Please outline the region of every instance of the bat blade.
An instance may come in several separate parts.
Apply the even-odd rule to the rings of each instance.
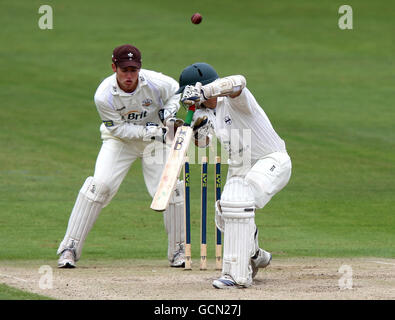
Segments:
[[[177,131],[172,144],[169,156],[167,160],[163,171],[161,177],[159,185],[157,189],[150,207],[154,210],[159,212],[164,211],[167,207],[171,196],[176,186],[177,180],[180,174],[189,145],[192,138],[193,130],[190,126],[181,126]]]

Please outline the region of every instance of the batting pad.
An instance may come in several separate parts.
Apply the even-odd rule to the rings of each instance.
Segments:
[[[254,255],[255,243],[255,233],[256,229],[255,222],[255,217],[254,196],[250,186],[240,177],[232,177],[226,184],[220,200],[220,209],[224,227],[224,243],[223,266],[222,274],[228,274],[235,280],[237,284],[244,286],[248,286],[252,284],[252,270],[250,264],[250,258]]]
[[[75,249],[76,261],[78,261],[81,255],[83,245],[88,234],[96,220],[101,210],[109,195],[109,189],[107,186],[96,181],[92,177],[88,177],[79,192],[69,220],[65,236],[58,249],[57,253],[59,254],[66,249]]]
[[[173,194],[170,200],[168,207],[163,214],[164,218],[164,223],[168,236],[168,260],[172,263],[175,253],[184,247],[184,194],[183,181],[179,181]]]
[[[224,232],[225,227],[225,223],[224,222],[220,205],[220,200],[217,200],[215,203],[215,223],[217,228],[222,232]]]

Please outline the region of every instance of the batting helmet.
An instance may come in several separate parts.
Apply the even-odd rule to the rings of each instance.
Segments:
[[[183,70],[180,76],[179,80],[179,84],[180,88],[176,93],[182,93],[186,85],[195,85],[198,81],[204,85],[210,83],[219,78],[218,74],[212,66],[206,63],[194,63]]]

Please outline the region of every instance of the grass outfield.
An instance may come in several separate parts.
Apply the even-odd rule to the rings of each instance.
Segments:
[[[221,76],[244,74],[249,88],[264,108],[280,136],[284,138],[293,162],[293,173],[289,185],[263,209],[258,211],[256,219],[265,248],[279,256],[311,256],[334,257],[376,256],[393,258],[395,254],[395,199],[395,110],[394,44],[393,39],[395,2],[391,1],[347,1],[354,11],[354,30],[341,31],[338,27],[338,8],[344,2],[331,0],[319,1],[201,1],[191,4],[184,1],[118,1],[116,7],[111,1],[47,1],[53,8],[54,30],[39,30],[38,25],[40,0],[6,1],[0,2],[0,91],[1,95],[0,170],[0,260],[27,259],[47,259],[55,263],[57,248],[64,234],[69,216],[79,189],[87,177],[93,174],[94,165],[101,143],[99,132],[100,120],[93,102],[93,95],[100,81],[110,74],[111,51],[116,46],[130,41],[142,50],[144,68],[160,71],[177,79],[183,68],[193,62],[204,61],[213,65]],[[167,242],[161,215],[149,209],[150,198],[144,186],[140,162],[136,161],[112,203],[104,209],[86,242],[82,258],[97,259],[166,259]],[[193,255],[197,258],[199,238],[199,194],[193,195]],[[199,192],[199,165],[192,168],[192,190]],[[209,250],[214,257],[214,224],[211,210]],[[201,25],[192,25],[188,18],[197,11],[204,15]],[[213,185],[211,165],[209,185]]]
[[[54,300],[51,298],[40,295],[31,293],[16,289],[0,283],[0,300]]]

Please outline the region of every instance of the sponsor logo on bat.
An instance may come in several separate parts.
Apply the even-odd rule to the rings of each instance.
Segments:
[[[174,146],[174,150],[180,150],[182,148],[184,141],[184,137],[180,136],[178,136]]]

